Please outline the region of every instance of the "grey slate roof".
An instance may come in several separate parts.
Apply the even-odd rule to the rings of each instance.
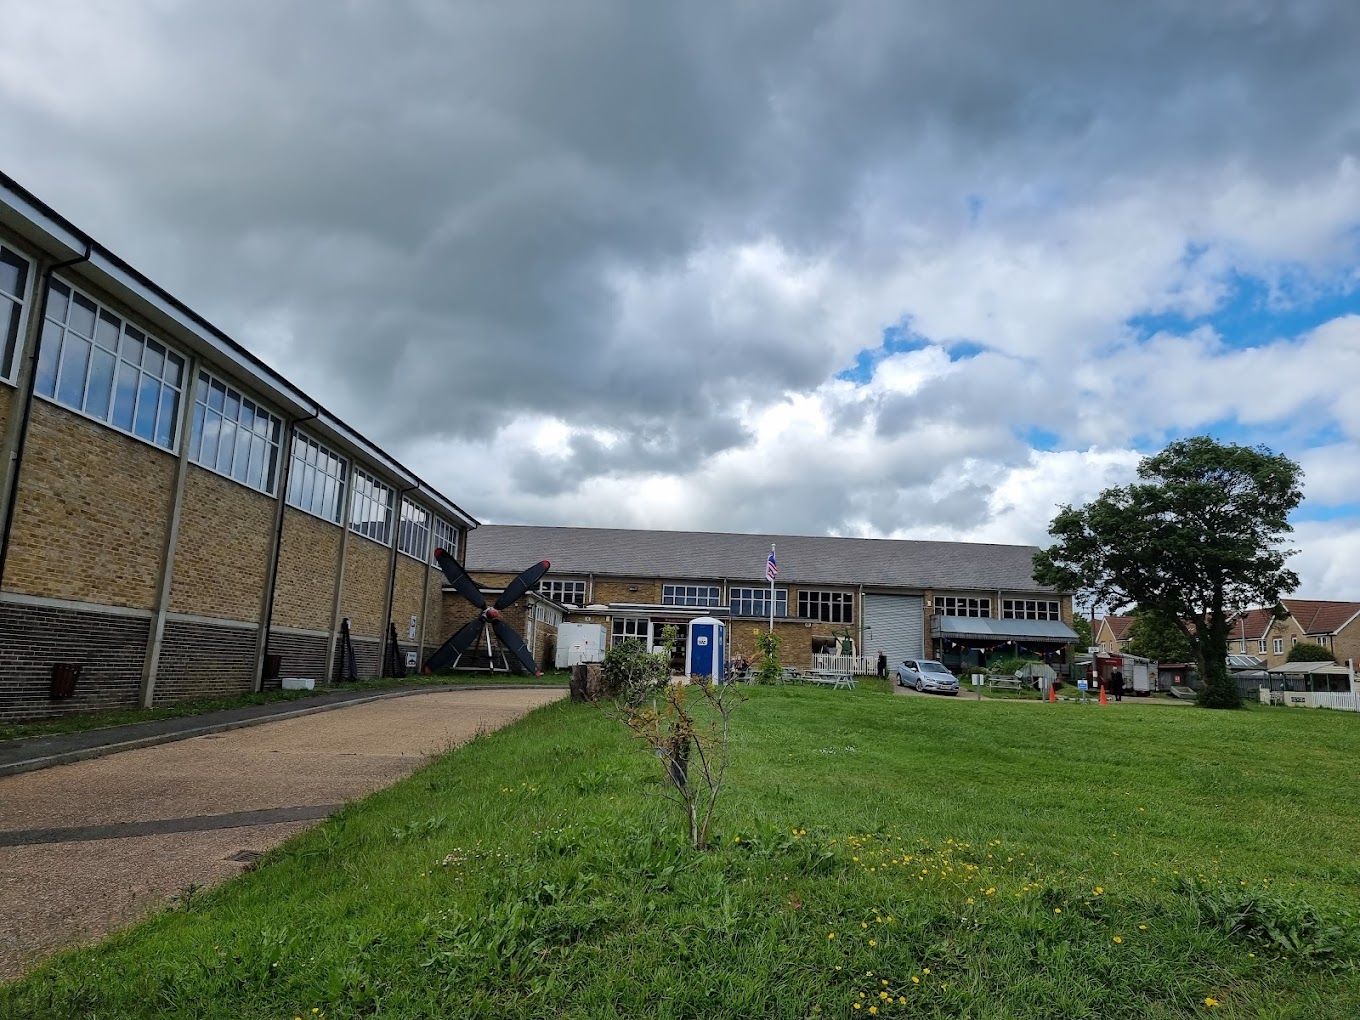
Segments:
[[[468,535],[467,570],[517,572],[542,558],[551,561],[551,576],[596,575],[684,580],[747,580],[762,584],[771,542],[776,543],[780,583],[815,583],[951,590],[1049,592],[1032,579],[1032,561],[1036,547],[952,542],[506,525],[483,525]]]

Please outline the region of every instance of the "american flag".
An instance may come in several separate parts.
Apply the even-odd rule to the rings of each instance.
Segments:
[[[767,561],[766,575],[768,580],[772,582],[777,578],[778,570],[775,554],[773,549]]]

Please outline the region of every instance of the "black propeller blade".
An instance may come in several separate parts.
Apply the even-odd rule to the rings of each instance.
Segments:
[[[436,561],[451,585],[480,611],[486,609],[486,603],[476,583],[453,557],[444,550],[438,549],[435,553]]]
[[[532,566],[521,573],[506,587],[501,595],[494,604],[496,609],[502,610],[510,606],[526,592],[535,587],[537,583],[550,567],[549,561],[544,560]]]
[[[541,674],[531,653],[518,634],[500,618],[493,618],[490,623],[498,639],[511,653],[520,670],[532,676],[537,676]]]
[[[425,672],[432,672],[446,667],[466,651],[482,632],[484,621],[482,617],[478,616],[458,630],[453,636],[427,658],[424,668]]]

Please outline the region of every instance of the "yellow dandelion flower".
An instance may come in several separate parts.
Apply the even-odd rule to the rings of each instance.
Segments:
[[[870,947],[875,947],[877,944],[876,940],[870,938],[869,943]]]
[[[1117,944],[1122,944],[1123,940],[1120,936],[1113,937],[1113,942]]]
[[[890,998],[889,994],[886,992],[880,992],[879,995],[880,1000],[886,1000]]]
[[[1143,931],[1147,930],[1148,925],[1144,924],[1141,924],[1138,926],[1139,930]]]
[[[923,969],[923,974],[928,975],[932,972],[930,970],[928,967]]]
[[[905,996],[899,996],[898,1001],[899,1004],[905,1005],[907,1001]]]
[[[862,1004],[859,1002],[855,1002],[854,1005],[854,1009],[858,1010],[862,1008]]]
[[[841,965],[836,965],[835,968],[836,971],[840,971],[842,969]]]
[[[868,927],[867,923],[863,922],[861,922],[861,928],[863,929],[867,929]]]
[[[1210,996],[1205,998],[1204,1001],[1205,1006],[1211,1008],[1217,1007],[1222,1004],[1216,999]]]
[[[832,932],[828,934],[828,938],[829,940],[833,940],[837,937],[836,936],[834,932]]]
[[[881,985],[886,986],[890,983],[885,979],[881,979]]]
[[[920,978],[914,975],[911,978],[911,982],[914,984],[920,984]]]
[[[1054,908],[1054,913],[1057,914],[1061,914],[1062,912],[1061,908]]]

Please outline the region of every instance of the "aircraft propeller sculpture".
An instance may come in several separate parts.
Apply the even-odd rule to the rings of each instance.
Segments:
[[[535,676],[542,675],[530,651],[519,634],[502,619],[502,612],[535,587],[551,565],[545,560],[530,566],[508,584],[493,605],[488,605],[477,584],[451,554],[439,548],[434,556],[450,585],[479,611],[479,615],[455,633],[427,658],[423,668],[426,674],[441,669],[483,670],[487,666],[462,662],[479,639],[483,638],[490,671],[513,671]],[[492,644],[492,633],[504,649],[498,653],[501,665],[497,666],[497,653]]]

